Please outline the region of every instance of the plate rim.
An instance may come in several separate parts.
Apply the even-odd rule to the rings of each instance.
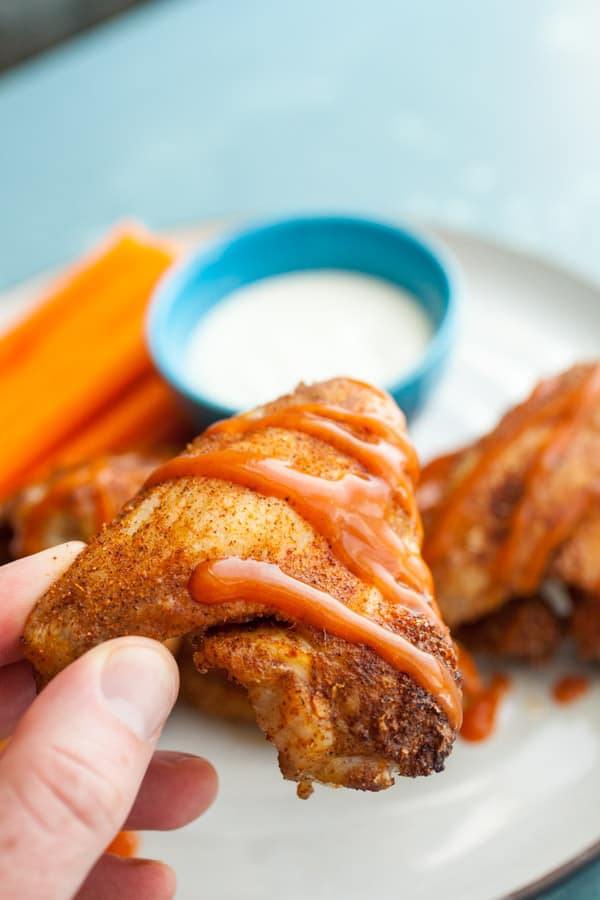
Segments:
[[[515,891],[503,896],[500,900],[533,900],[538,897],[543,897],[543,893],[562,884],[566,884],[573,876],[589,867],[600,858],[600,838],[581,852],[564,863]]]

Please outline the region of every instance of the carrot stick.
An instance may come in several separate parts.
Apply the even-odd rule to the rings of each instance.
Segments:
[[[136,262],[118,275],[108,287],[96,292],[90,292],[83,298],[84,302],[74,303],[67,316],[59,320],[40,336],[34,354],[30,354],[4,372],[0,371],[5,395],[0,413],[8,417],[12,416],[11,403],[15,409],[21,409],[22,397],[11,388],[11,379],[42,378],[45,384],[47,376],[55,377],[61,372],[67,372],[70,379],[76,375],[75,364],[83,364],[105,342],[112,344],[124,329],[134,327],[140,342],[143,342],[142,323],[149,295],[168,262],[162,254],[156,258],[152,250],[150,257],[143,248]]]
[[[24,322],[0,342],[0,383],[3,387],[0,408],[0,497],[13,489],[33,469],[52,457],[68,438],[123,394],[131,385],[152,370],[143,337],[143,318],[151,290],[171,259],[164,249],[124,235],[116,246],[110,247],[104,257],[104,269],[99,258],[92,263],[93,278],[87,270],[78,269],[71,283],[64,283],[58,294],[53,294]]]
[[[70,317],[77,309],[82,298],[87,298],[94,291],[105,291],[115,279],[118,273],[126,271],[127,267],[139,257],[140,246],[144,246],[140,237],[118,230],[108,238],[106,249],[95,251],[65,275],[60,276],[51,288],[47,297],[40,302],[8,332],[0,338],[0,373],[7,364],[23,360],[24,355],[35,351],[36,347],[60,320]]]
[[[154,371],[138,381],[121,396],[101,411],[44,458],[42,462],[25,473],[25,480],[29,483],[37,482],[59,467],[83,462],[106,453],[143,449],[170,444],[181,447],[193,434],[191,424],[173,393]]]
[[[104,413],[68,441],[56,456],[56,464],[70,464],[86,460],[105,452],[118,452],[158,445],[166,442],[181,443],[191,434],[191,426],[170,390],[156,374],[150,374],[137,383]]]
[[[121,831],[115,837],[111,843],[104,852],[109,853],[125,858],[130,858],[135,856],[139,849],[140,845],[140,838],[138,833],[133,831]]]

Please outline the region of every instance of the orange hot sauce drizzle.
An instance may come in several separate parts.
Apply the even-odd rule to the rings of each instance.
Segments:
[[[470,653],[460,644],[456,643],[458,658],[458,667],[462,675],[463,687],[463,719],[460,734],[463,739],[472,742],[482,741],[490,737],[494,730],[501,700],[508,690],[510,682],[507,676],[500,674],[494,675],[487,686],[483,682],[474,660]]]
[[[551,431],[549,437],[538,453],[525,484],[524,493],[513,514],[510,533],[499,555],[497,567],[509,571],[515,570],[514,562],[520,547],[526,544],[540,493],[551,474],[565,458],[583,422],[600,397],[600,366],[596,366],[582,379],[567,411],[568,418]],[[527,562],[522,572],[517,574],[515,589],[523,593],[532,593],[542,578],[551,554],[564,540],[589,506],[593,496],[590,490],[586,489],[569,497],[569,504],[561,510],[560,520],[552,527],[544,528],[533,543],[529,539]]]
[[[549,433],[534,456],[523,486],[523,492],[512,514],[505,541],[500,546],[493,565],[497,578],[510,581],[511,589],[527,595],[535,590],[548,564],[548,559],[586,510],[592,498],[592,492],[585,490],[570,498],[569,508],[561,512],[560,521],[553,526],[545,529],[532,542],[530,533],[536,510],[540,489],[569,453],[573,440],[586,416],[592,411],[600,396],[600,365],[594,365],[576,384],[553,397],[550,384],[541,384],[529,399],[515,409],[484,444],[480,457],[471,471],[440,505],[438,513],[426,538],[424,554],[430,564],[435,564],[446,552],[456,533],[463,533],[467,530],[468,518],[466,503],[479,483],[487,477],[494,464],[512,443],[528,428],[548,424]],[[519,572],[516,564],[517,554],[527,545],[527,557]],[[428,470],[422,490],[427,490]]]
[[[276,565],[255,560],[231,557],[202,563],[193,572],[190,582],[190,593],[194,598],[211,605],[240,600],[262,603],[294,619],[336,635],[350,642],[366,644],[395,668],[404,672],[421,684],[426,681],[428,691],[436,696],[447,710],[453,707],[456,692],[448,689],[445,671],[431,654],[417,648],[404,637],[354,611],[323,591],[287,575]]]
[[[262,417],[241,416],[212,426],[208,433],[243,433],[278,427],[303,432],[318,437],[361,463],[366,473],[348,473],[333,481],[301,472],[285,461],[265,456],[255,451],[221,450],[175,458],[150,475],[147,486],[175,478],[197,476],[222,479],[251,489],[261,494],[285,500],[328,541],[334,555],[356,576],[376,586],[391,603],[435,624],[444,634],[448,634],[433,599],[432,576],[417,551],[411,551],[390,526],[385,516],[396,499],[407,513],[419,539],[420,522],[412,496],[412,481],[417,471],[416,457],[406,438],[399,431],[376,417],[351,413],[333,405],[310,404],[282,409]],[[459,728],[461,719],[460,691],[446,665],[385,626],[356,613],[326,593],[284,574],[279,568],[251,560],[229,559],[203,562],[193,574],[189,585],[193,597],[203,603],[220,603],[239,598],[260,602],[353,642],[365,643],[398,669],[411,675],[424,689],[438,698],[454,728]],[[364,438],[347,428],[363,430],[372,439]]]
[[[456,641],[454,642],[457,655],[458,666],[462,679],[463,705],[468,699],[472,699],[481,693],[484,689],[483,682],[475,661],[473,657],[460,642]]]
[[[564,704],[568,704],[574,702],[579,699],[587,693],[590,687],[590,680],[584,676],[578,675],[567,675],[557,681],[552,690],[552,696],[557,703]]]
[[[352,457],[373,475],[377,476],[393,487],[395,498],[416,526],[419,540],[422,541],[421,521],[417,511],[415,494],[407,482],[407,475],[413,485],[420,474],[415,450],[404,434],[375,416],[350,412],[338,407],[319,404],[303,404],[260,417],[261,428],[275,427],[303,432],[326,442],[341,452]],[[253,428],[250,424],[259,421],[248,416],[240,416],[218,422],[207,429],[207,433],[242,434]],[[376,437],[376,441],[365,441],[347,428],[368,432]]]
[[[530,399],[514,409],[496,431],[484,439],[480,456],[472,469],[440,504],[437,515],[428,532],[425,544],[426,555],[431,564],[443,556],[452,540],[454,533],[464,532],[465,504],[480,481],[486,478],[494,463],[518,436],[535,422],[542,419],[548,412],[551,405],[550,401],[545,402],[545,385],[540,385]],[[430,469],[435,474],[435,460],[424,470],[421,485],[422,491],[428,481]],[[533,417],[531,407],[534,401],[538,402],[537,415]]]
[[[510,685],[510,680],[507,675],[497,674],[492,677],[489,685],[483,689],[472,698],[466,698],[460,735],[463,739],[472,742],[477,742],[487,739],[493,732],[495,728],[500,702],[507,692]]]
[[[458,668],[462,675],[463,689],[463,721],[460,732],[461,737],[465,740],[472,742],[477,742],[487,739],[494,731],[501,700],[508,690],[510,682],[507,676],[500,674],[494,675],[487,687],[483,682],[474,659],[468,651],[459,643],[455,643],[458,656]]]
[[[207,434],[223,433],[232,434],[242,434],[255,429],[259,422],[262,429],[270,427],[298,430],[323,440],[342,452],[353,457],[372,473],[386,479],[405,493],[405,478],[399,478],[399,470],[401,466],[413,482],[418,476],[418,463],[414,449],[406,437],[395,428],[375,416],[349,412],[342,408],[320,404],[302,404],[260,417],[239,416],[217,422],[207,429]],[[355,433],[348,431],[348,427],[358,430],[366,430],[379,440],[367,442],[357,437]],[[415,508],[411,504],[410,513]]]

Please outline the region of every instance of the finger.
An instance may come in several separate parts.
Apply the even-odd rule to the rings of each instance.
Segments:
[[[5,895],[28,900],[42,896],[50,900],[72,896],[128,816],[153,752],[158,734],[176,698],[179,672],[171,654],[160,644],[145,638],[131,637],[113,640],[94,648],[58,675],[37,698],[21,720],[0,762],[0,868]],[[44,865],[31,866],[31,860],[43,860]]]
[[[22,715],[33,701],[36,693],[32,670],[29,663],[23,661],[8,666],[0,670],[0,740],[10,735]]]
[[[126,860],[106,853],[99,861],[90,873],[82,887],[76,895],[75,900],[130,900],[171,900],[175,893],[176,883],[174,872],[166,865],[158,861],[134,859]]]
[[[204,759],[186,754],[166,751],[157,751],[145,775],[138,795],[124,828],[135,830],[169,830],[181,827],[196,819],[210,806],[216,795],[218,782],[216,772],[210,763]]]
[[[20,640],[26,619],[32,607],[58,577],[68,568],[85,545],[80,542],[70,542],[22,559],[17,560],[0,567],[0,665],[6,665],[22,658]]]

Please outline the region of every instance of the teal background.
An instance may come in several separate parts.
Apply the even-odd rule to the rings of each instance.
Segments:
[[[6,74],[0,81],[0,288],[80,252],[116,219],[132,214],[157,227],[235,214],[273,214],[320,209],[358,212],[454,226],[514,244],[600,280],[600,65],[599,60],[600,4],[593,0],[281,0],[157,0]],[[546,896],[555,900],[584,900],[600,897],[600,863]]]

